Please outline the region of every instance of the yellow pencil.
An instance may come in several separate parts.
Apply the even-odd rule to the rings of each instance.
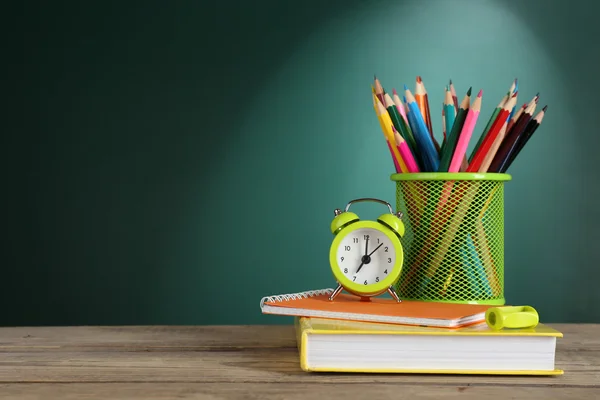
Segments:
[[[384,135],[386,139],[390,144],[393,155],[400,167],[402,173],[406,173],[409,172],[407,167],[398,150],[395,141],[392,129],[393,123],[390,116],[389,116],[388,112],[375,94],[373,94],[373,99],[375,111],[378,118]]]

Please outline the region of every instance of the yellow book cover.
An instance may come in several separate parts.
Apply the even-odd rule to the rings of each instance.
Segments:
[[[556,339],[563,336],[561,332],[541,323],[534,328],[518,329],[492,330],[485,323],[457,329],[413,326],[303,317],[296,317],[295,322],[296,335],[300,357],[300,364],[303,371],[327,372],[419,373],[456,374],[551,375],[563,375],[563,371],[555,368]]]

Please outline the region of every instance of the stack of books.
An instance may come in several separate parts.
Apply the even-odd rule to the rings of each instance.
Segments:
[[[334,289],[323,289],[265,297],[260,301],[261,313],[292,316],[294,320],[300,357],[300,366],[305,371],[338,372],[416,373],[535,375],[556,375],[564,373],[555,367],[556,339],[562,337],[561,332],[541,323],[532,328],[493,330],[485,322],[485,312],[492,306],[403,300],[399,303],[392,299],[380,297],[366,301],[354,296],[343,293],[330,302],[329,297]]]

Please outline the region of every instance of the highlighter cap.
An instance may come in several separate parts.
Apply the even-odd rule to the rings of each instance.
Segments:
[[[536,310],[530,306],[506,306],[502,307],[494,307],[490,308],[486,311],[485,318],[487,324],[491,329],[498,330],[507,328],[510,329],[519,329],[534,328],[539,322],[539,316]]]

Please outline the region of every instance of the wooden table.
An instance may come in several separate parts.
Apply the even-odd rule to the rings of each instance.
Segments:
[[[387,398],[400,399],[438,399],[443,397],[469,399],[511,398],[542,399],[600,399],[600,325],[549,324],[565,333],[565,337],[558,340],[557,367],[565,370],[565,375],[549,377],[353,374],[329,374],[305,373],[299,369],[299,360],[292,326],[200,326],[196,327],[168,326],[128,327],[34,327],[0,328],[0,398],[39,399],[163,399],[172,398],[195,399],[344,399],[365,398],[372,400]]]

